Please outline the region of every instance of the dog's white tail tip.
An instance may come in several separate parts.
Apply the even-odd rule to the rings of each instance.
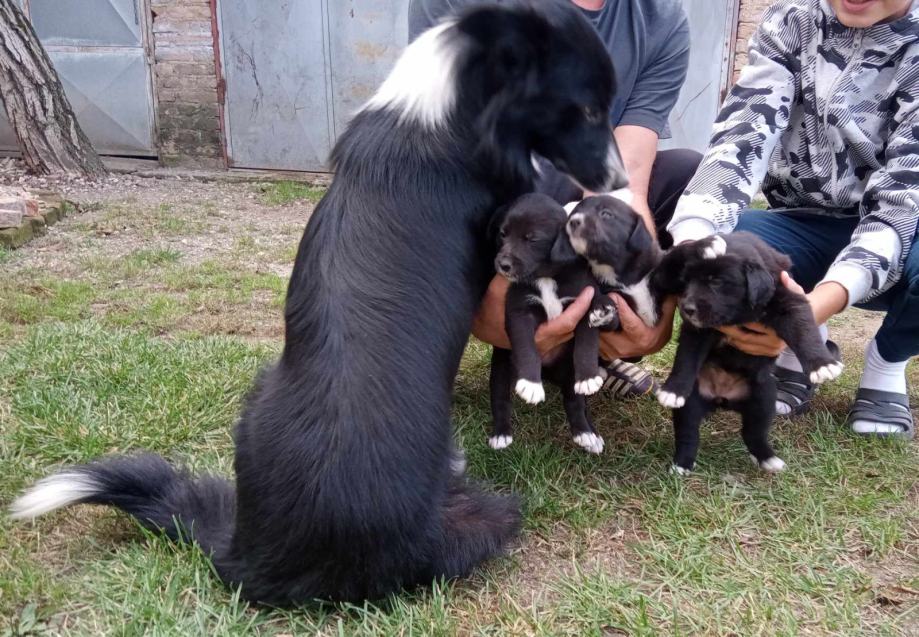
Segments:
[[[75,503],[87,497],[100,492],[100,485],[90,476],[86,474],[73,472],[64,472],[50,476],[39,481],[30,488],[10,505],[10,517],[17,520],[26,519],[33,519],[52,511]]]

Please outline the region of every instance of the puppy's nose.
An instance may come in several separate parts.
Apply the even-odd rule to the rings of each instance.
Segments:
[[[580,213],[578,213],[569,218],[567,225],[569,231],[574,231],[578,229],[582,225],[583,219],[583,215]]]
[[[512,264],[509,259],[499,259],[497,263],[499,271],[504,274],[508,274],[512,269]]]
[[[688,301],[684,301],[680,306],[681,311],[688,316],[693,316],[697,311],[697,307],[694,302]]]

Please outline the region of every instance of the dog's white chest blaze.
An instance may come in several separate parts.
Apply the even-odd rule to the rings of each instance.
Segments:
[[[557,284],[555,280],[550,278],[540,278],[536,280],[536,285],[539,292],[538,302],[542,305],[547,315],[547,319],[552,320],[562,314],[564,308],[562,299],[560,299],[557,293]]]
[[[750,394],[750,386],[746,379],[738,375],[712,365],[704,365],[698,377],[698,386],[700,395],[704,398],[710,400],[723,399],[729,401],[739,401],[748,398]]]
[[[640,281],[632,286],[624,287],[622,291],[630,297],[634,303],[636,313],[648,327],[655,327],[659,319],[658,312],[655,301],[651,293],[649,285],[649,278],[645,277]]]

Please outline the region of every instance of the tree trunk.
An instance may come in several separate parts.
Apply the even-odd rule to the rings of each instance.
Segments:
[[[62,174],[95,178],[105,175],[107,171],[77,121],[56,72],[30,23],[13,0],[0,0],[0,94],[9,120],[29,170],[37,174]]]

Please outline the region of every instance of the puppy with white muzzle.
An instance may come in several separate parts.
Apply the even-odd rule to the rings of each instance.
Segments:
[[[588,413],[585,397],[595,393],[602,387],[603,377],[598,366],[599,351],[597,327],[606,326],[617,318],[613,301],[599,293],[597,282],[591,275],[586,262],[573,251],[565,231],[567,219],[564,209],[549,197],[539,194],[528,194],[516,200],[502,220],[499,235],[500,248],[495,261],[495,270],[511,282],[506,298],[505,325],[511,344],[511,351],[498,348],[493,349],[490,380],[491,400],[494,428],[488,444],[496,449],[506,448],[511,442],[511,388],[530,405],[545,400],[543,377],[562,388],[564,406],[574,442],[591,453],[601,453],[604,441],[597,433]],[[540,355],[535,342],[535,333],[540,323],[558,317],[584,288],[595,287],[591,310],[592,324],[586,316],[576,326],[573,339],[546,357]]]

